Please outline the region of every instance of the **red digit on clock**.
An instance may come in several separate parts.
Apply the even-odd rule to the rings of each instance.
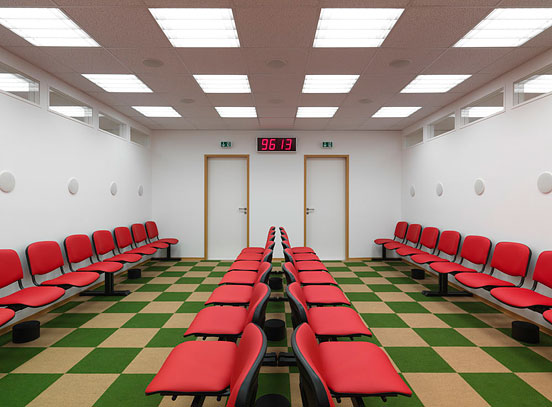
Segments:
[[[268,148],[268,139],[264,138],[262,139],[261,140],[261,151],[266,151]]]
[[[291,138],[287,138],[286,141],[286,145],[285,150],[287,151],[291,151],[292,147],[292,140]]]
[[[275,141],[277,141],[273,138],[271,138],[269,142],[269,144],[268,148],[270,151],[274,151],[276,147]]]

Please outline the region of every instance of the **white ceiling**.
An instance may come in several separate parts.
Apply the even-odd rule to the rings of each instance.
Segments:
[[[0,25],[0,46],[38,66],[152,129],[290,129],[313,130],[400,130],[552,47],[552,28],[517,48],[451,48],[455,43],[495,7],[552,7],[552,0],[320,0],[13,0],[0,0],[0,7],[59,7],[100,44],[102,48],[71,48],[35,47]],[[173,48],[149,12],[147,7],[232,7],[242,48]],[[321,7],[398,7],[406,9],[380,48],[311,48]],[[134,73],[155,92],[150,94],[107,93],[79,74],[83,73]],[[417,75],[422,74],[473,74],[470,78],[446,94],[399,94],[400,90]],[[192,74],[249,74],[252,94],[204,94],[193,78]],[[350,94],[301,94],[304,74],[361,74]],[[171,105],[184,117],[147,119],[133,109],[132,105]],[[256,106],[259,119],[221,119],[213,106]],[[333,119],[295,119],[297,106],[340,106]],[[423,106],[420,110],[408,118],[371,119],[371,115],[382,106]],[[143,64],[144,59],[158,59],[165,64],[154,69]],[[390,67],[390,61],[406,58],[411,63],[401,68]],[[266,62],[273,59],[285,60],[286,66],[272,69]]]

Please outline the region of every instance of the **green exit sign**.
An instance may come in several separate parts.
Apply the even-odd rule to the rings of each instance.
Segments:
[[[331,141],[323,141],[322,144],[322,148],[333,148],[333,142]]]
[[[223,148],[231,148],[232,146],[232,142],[230,141],[221,141],[220,143],[220,147]]]

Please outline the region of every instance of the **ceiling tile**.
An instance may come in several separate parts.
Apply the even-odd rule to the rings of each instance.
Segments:
[[[360,7],[375,7],[401,8],[405,7],[409,4],[411,0],[371,0],[368,2],[365,0],[319,0],[320,6],[323,7],[355,8]]]
[[[300,96],[299,92],[286,92],[288,93],[280,92],[254,92],[253,95],[255,102],[256,106],[270,106],[274,107],[289,106],[289,105],[296,106],[298,105],[298,101]]]
[[[114,56],[104,49],[100,48],[83,48],[61,47],[40,47],[47,53],[53,57],[61,63],[70,67],[75,71],[79,73],[129,73],[129,70],[114,57]]]
[[[0,46],[4,47],[8,47],[12,46],[17,47],[32,47],[32,45],[27,41],[2,25],[0,25]]]
[[[163,76],[171,74],[181,74],[188,73],[186,68],[178,56],[174,48],[110,48],[109,52],[114,55],[117,59],[131,71],[135,73],[149,73]],[[151,67],[144,65],[143,60],[152,59],[161,61],[163,65],[159,67]]]
[[[48,0],[17,0],[17,7],[56,7],[54,1]],[[0,0],[0,7],[14,7],[14,0]]]
[[[254,106],[254,100],[251,94],[207,94],[206,96],[207,98],[213,106]]]
[[[304,48],[245,48],[241,51],[244,57],[250,74],[304,74],[308,55],[308,50]],[[277,68],[267,65],[268,61],[279,60],[285,63],[285,65]]]
[[[330,121],[330,119],[306,118],[296,118],[294,126],[294,129],[301,130],[321,130],[326,128]]]
[[[314,48],[310,50],[307,64],[306,73],[311,74],[358,74],[362,73],[376,52],[377,48]]]
[[[176,52],[190,73],[195,74],[247,74],[247,66],[242,54],[241,48],[176,48]]]
[[[152,120],[155,124],[153,129],[164,129],[171,130],[169,129],[188,130],[193,130],[197,128],[185,118],[153,118]]]
[[[258,106],[256,107],[258,117],[269,118],[294,118],[296,114],[297,108],[298,107],[292,106],[278,107]]]
[[[224,124],[226,129],[233,130],[233,129],[238,130],[254,130],[259,128],[259,122],[257,118],[235,118],[233,119],[223,119]]]
[[[283,117],[275,118],[265,118],[261,117],[259,120],[261,129],[278,129],[276,130],[285,129],[292,129],[294,126],[294,118],[281,118]]]
[[[435,106],[444,106],[453,102],[460,97],[458,93],[446,92],[448,93],[426,93],[422,94],[406,93],[398,93],[385,100],[385,105],[392,106],[420,106],[424,107]]]
[[[505,48],[451,48],[447,50],[435,61],[425,69],[423,70],[423,74],[474,74],[513,50],[511,48],[503,47]]]
[[[254,74],[249,76],[250,85],[253,92],[260,92],[264,93],[269,92],[281,92],[285,93],[290,92],[297,93],[301,92],[305,75],[301,75],[265,74]]]
[[[427,48],[379,48],[364,72],[366,74],[378,74],[401,73],[419,73],[427,66],[437,59],[445,50],[438,48],[429,49]],[[391,62],[398,60],[409,60],[408,66],[400,67],[394,67],[390,66]]]
[[[351,91],[352,94],[361,95],[366,98],[374,99],[383,94],[391,95],[396,93],[403,89],[416,75],[407,73],[403,74],[395,73],[394,74],[382,75],[361,75],[361,76]]]
[[[299,99],[299,106],[340,106],[346,98],[348,94],[307,94],[301,93]]]
[[[73,72],[71,68],[61,63],[57,59],[38,48],[25,46],[26,47],[6,47],[7,50],[36,66],[53,74]]]
[[[458,6],[459,3],[458,0],[412,0],[409,5],[412,6],[447,6],[451,7]],[[488,7],[493,7],[497,5],[501,0],[462,0],[461,6],[466,7],[471,6]]]
[[[181,7],[198,8],[202,7],[219,8],[229,8],[233,6],[233,0],[209,0],[209,4],[206,4],[205,0],[142,0],[145,5],[149,7]]]

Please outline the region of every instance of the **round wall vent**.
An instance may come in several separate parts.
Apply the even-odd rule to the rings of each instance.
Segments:
[[[15,177],[12,172],[7,171],[3,171],[1,172],[0,173],[0,190],[1,190],[6,193],[12,192],[14,190],[16,183]]]
[[[442,183],[438,183],[436,187],[436,193],[439,197],[443,195],[444,190],[443,185]]]
[[[67,185],[69,193],[72,195],[76,195],[78,193],[79,187],[79,183],[77,179],[73,177],[68,180],[68,185]]]
[[[540,192],[544,194],[548,194],[548,193],[552,192],[552,173],[550,172],[544,172],[539,175],[539,176],[537,180],[537,186]]]
[[[475,180],[474,185],[474,190],[477,195],[479,195],[479,196],[483,194],[485,190],[485,183],[483,179],[479,178]]]
[[[110,185],[110,193],[114,196],[116,195],[118,191],[118,187],[116,182],[112,182]]]

